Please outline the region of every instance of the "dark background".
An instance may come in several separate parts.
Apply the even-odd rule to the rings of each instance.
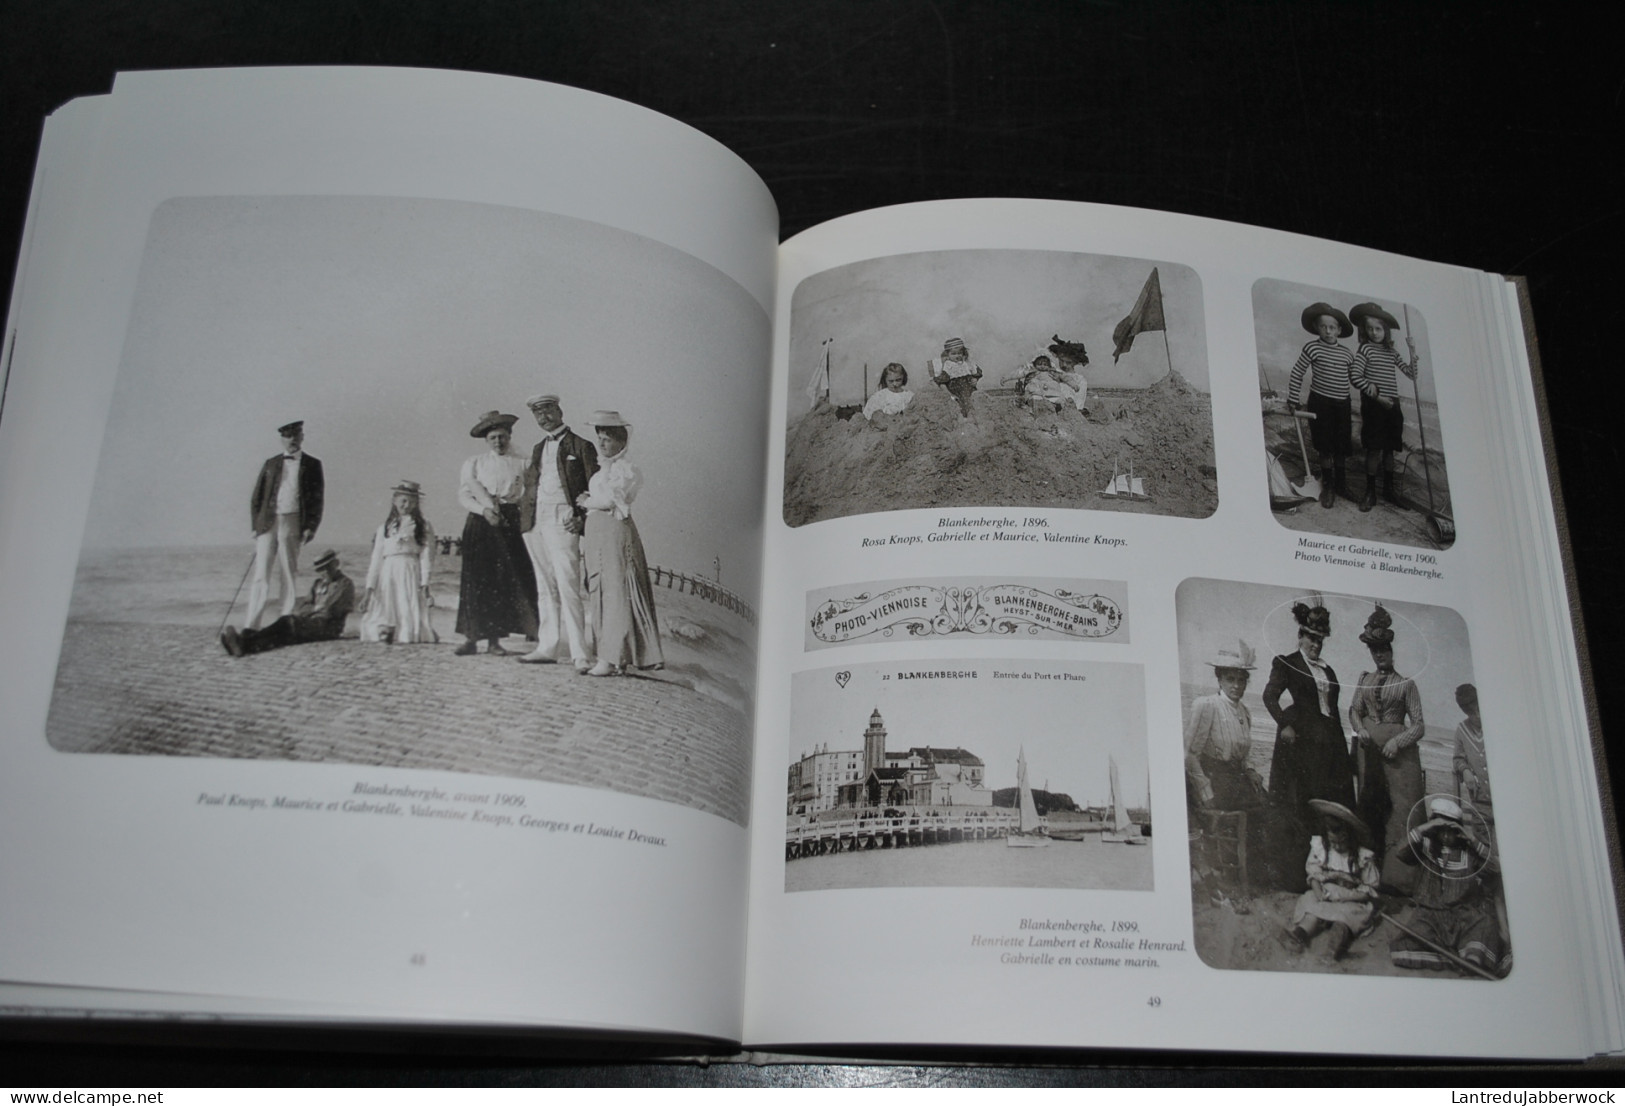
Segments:
[[[16,256],[42,117],[70,98],[107,91],[118,69],[301,64],[364,64],[472,69],[556,81],[630,100],[688,122],[741,154],[773,189],[786,236],[836,215],[885,204],[963,196],[1029,196],[1134,205],[1262,225],[1529,279],[1601,723],[1615,777],[1624,779],[1625,689],[1615,677],[1622,651],[1620,388],[1621,129],[1625,74],[1614,18],[1541,4],[1038,2],[1023,0],[704,0],[529,0],[215,0],[0,0],[0,266]],[[525,1041],[470,1043],[436,1035],[409,1041],[341,1034],[289,1038],[166,1028],[72,1041],[40,1023],[0,1029],[0,1080],[21,1086],[247,1083],[528,1085],[542,1083],[914,1085],[1324,1081],[1299,1058],[1080,1053],[1023,1056],[899,1050],[894,1058],[946,1061],[948,1068],[638,1064],[626,1048],[576,1044],[543,1052]],[[1368,1071],[1344,1058],[1323,1078],[1461,1084],[1453,1066]],[[1481,1072],[1491,1080],[1618,1079],[1617,1070]],[[1416,1021],[1419,1051],[1426,1051],[1426,1011],[1394,1011]],[[970,1068],[979,1059],[1044,1066]],[[1328,1042],[1337,1039],[1337,1015],[1328,1009]]]

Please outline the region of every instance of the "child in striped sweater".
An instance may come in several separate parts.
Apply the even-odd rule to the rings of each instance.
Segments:
[[[1362,303],[1350,309],[1349,317],[1360,334],[1360,345],[1350,372],[1351,382],[1361,393],[1361,444],[1365,451],[1366,487],[1358,508],[1365,513],[1375,506],[1377,495],[1377,473],[1381,470],[1383,498],[1397,506],[1406,506],[1394,490],[1394,452],[1405,448],[1403,437],[1404,417],[1399,401],[1398,377],[1400,373],[1413,380],[1417,377],[1419,361],[1413,340],[1407,335],[1408,362],[1394,349],[1393,331],[1399,327],[1398,320],[1376,303]]]
[[[1350,321],[1342,312],[1322,301],[1305,307],[1300,321],[1305,330],[1318,336],[1304,346],[1289,375],[1289,397],[1294,407],[1304,407],[1315,416],[1311,424],[1311,436],[1320,466],[1321,493],[1319,502],[1324,509],[1332,507],[1335,491],[1351,499],[1346,482],[1346,459],[1351,451],[1351,430],[1350,373],[1354,357],[1339,340],[1355,333]],[[1308,390],[1307,403],[1304,394],[1307,377]]]

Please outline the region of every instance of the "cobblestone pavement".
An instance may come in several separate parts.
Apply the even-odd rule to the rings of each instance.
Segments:
[[[452,645],[364,645],[352,639],[296,646],[242,658],[229,657],[207,630],[173,625],[70,622],[66,630],[47,730],[49,744],[62,751],[311,761],[446,770],[574,784],[671,801],[746,824],[751,752],[746,718],[715,700],[658,677],[587,678],[559,665],[521,665],[511,658],[453,656]]]

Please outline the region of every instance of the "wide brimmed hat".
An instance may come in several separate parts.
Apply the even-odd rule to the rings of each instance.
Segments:
[[[278,433],[283,436],[290,436],[294,434],[302,432],[304,423],[303,420],[295,420],[278,427]]]
[[[1318,334],[1316,323],[1319,317],[1324,315],[1334,318],[1339,326],[1339,337],[1350,337],[1354,332],[1354,327],[1347,315],[1323,301],[1317,301],[1304,309],[1301,319],[1303,329],[1312,334]]]
[[[416,481],[403,480],[391,488],[391,493],[402,493],[409,494],[415,497],[422,497],[421,486]]]
[[[1330,613],[1324,606],[1311,606],[1298,602],[1291,609],[1300,631],[1322,638],[1329,636],[1330,630]]]
[[[1367,620],[1364,628],[1358,639],[1370,648],[1391,648],[1395,635],[1392,629],[1392,617],[1379,602]]]
[[[625,420],[618,411],[603,409],[593,411],[589,419],[589,424],[595,427],[603,427],[610,426],[631,429],[633,425]]]
[[[1204,663],[1216,669],[1233,669],[1250,671],[1255,668],[1256,651],[1244,641],[1238,640],[1232,643],[1226,642]]]
[[[484,438],[491,430],[499,428],[510,430],[518,420],[517,416],[492,410],[484,414],[470,431],[470,436],[476,438]]]
[[[1400,324],[1394,316],[1379,305],[1372,302],[1367,302],[1356,305],[1349,310],[1348,317],[1356,327],[1363,325],[1363,321],[1368,317],[1373,317],[1382,322],[1390,331],[1400,329]]]
[[[943,347],[942,356],[946,356],[951,353],[960,352],[968,352],[967,348],[963,340],[957,337],[953,337],[946,340]]]
[[[1059,358],[1066,358],[1081,364],[1089,364],[1089,358],[1083,343],[1070,341],[1061,338],[1057,335],[1053,335],[1048,350]]]
[[[1334,801],[1322,799],[1310,799],[1308,805],[1318,814],[1325,818],[1337,820],[1345,824],[1362,844],[1369,844],[1371,837],[1370,829],[1361,818],[1345,806]]]
[[[330,548],[325,550],[316,557],[313,563],[314,568],[320,569],[332,564],[336,565],[339,560],[338,555],[335,550]]]
[[[532,410],[548,405],[561,406],[560,395],[545,393],[531,396],[525,400],[526,406]]]

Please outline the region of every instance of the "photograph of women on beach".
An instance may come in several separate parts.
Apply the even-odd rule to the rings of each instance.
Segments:
[[[1123,581],[1010,577],[945,577],[862,582],[808,591],[804,647],[807,651],[851,645],[874,645],[901,641],[953,643],[971,641],[996,641],[1011,645],[1035,640],[1127,644],[1131,641],[1127,613],[1127,583]]]
[[[1214,513],[1218,499],[1202,289],[1194,270],[1172,262],[1055,251],[967,250],[889,256],[843,266],[807,277],[794,290],[791,313],[784,519],[790,527],[845,516],[923,507],[1026,506],[1131,512],[1201,518]]]
[[[786,891],[895,887],[1031,887],[1137,891],[1153,890],[1152,821],[1141,666],[1131,664],[1017,659],[998,661],[931,658],[810,670],[793,675],[786,812]]]
[[[174,199],[155,210],[104,440],[46,735],[59,751],[312,761],[458,771],[590,786],[684,804],[743,824],[747,814],[762,472],[736,458],[760,456],[768,340],[766,313],[734,281],[689,255],[633,234],[576,219],[485,205],[396,198],[225,197]]]
[[[1489,762],[1466,626],[1459,613],[1444,607],[1219,580],[1187,579],[1176,592],[1196,951],[1217,968],[1495,980],[1512,970],[1512,953],[1496,842]]]
[[[1252,288],[1270,502],[1276,521],[1289,529],[1441,550],[1454,544],[1455,530],[1436,379],[1425,318],[1417,308],[1378,294],[1335,290],[1263,278]]]

